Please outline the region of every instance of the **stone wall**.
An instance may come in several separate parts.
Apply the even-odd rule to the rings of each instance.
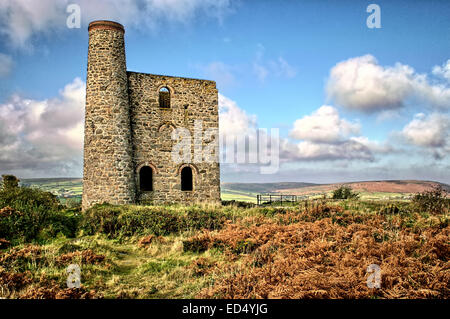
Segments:
[[[96,203],[107,202],[117,204],[133,203],[135,199],[134,174],[134,165],[132,159],[131,134],[125,52],[123,27],[119,24],[106,21],[97,21],[90,24],[89,32],[88,66],[87,73],[84,154],[83,190],[82,205],[84,210]]]
[[[194,162],[194,120],[201,120],[203,131],[212,128],[218,129],[218,93],[215,82],[203,80],[129,72],[128,73],[128,80],[131,115],[134,162],[136,163],[136,185],[139,185],[139,171],[141,167],[148,166],[153,167],[153,192],[141,192],[137,186],[137,201],[158,203],[177,202],[210,201],[220,201],[220,170],[217,158],[213,163],[199,162]],[[173,129],[182,127],[188,129],[191,134],[192,163],[174,163],[171,154],[173,143],[171,136]],[[180,172],[184,166],[191,166],[193,173],[193,191],[182,191]],[[159,89],[166,86],[170,92],[170,108],[160,108],[159,101]],[[201,147],[206,147],[208,143],[213,143],[215,148],[218,144],[218,140],[206,140],[202,141]]]

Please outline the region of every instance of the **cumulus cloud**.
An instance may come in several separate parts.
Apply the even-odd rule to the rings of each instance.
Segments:
[[[24,46],[29,38],[33,33],[46,32],[57,27],[61,28],[65,27],[65,22],[66,16],[65,11],[68,1],[60,1],[46,0],[38,1],[16,0],[5,0],[0,2],[0,33],[6,36],[14,46]]]
[[[337,109],[331,106],[324,105],[310,115],[305,116],[295,121],[294,126],[290,133],[290,137],[300,140],[307,140],[311,142],[324,143],[333,143],[345,140],[350,135],[359,133],[360,129],[360,125],[357,123],[352,123],[340,117]]]
[[[279,156],[279,137],[277,129],[273,130],[261,129],[257,127],[257,120],[255,115],[250,115],[238,106],[236,102],[220,94],[219,93],[220,149],[220,160],[225,166],[228,171],[258,171],[263,174],[272,174],[278,171],[280,159]]]
[[[384,154],[388,154],[393,153],[397,151],[394,147],[387,142],[388,141],[381,142],[370,140],[367,137],[363,136],[354,136],[349,139],[352,141],[358,143],[366,147],[373,153]]]
[[[334,160],[357,160],[372,161],[374,160],[374,156],[371,150],[366,145],[354,140],[347,140],[333,144],[321,143],[316,143],[309,141],[303,141],[297,144],[293,144],[285,142],[282,146],[283,161],[311,161]]]
[[[450,137],[450,119],[448,115],[435,113],[428,116],[422,113],[420,113],[415,115],[413,120],[404,127],[401,133],[405,137],[407,141],[417,146],[435,148],[442,148],[446,146]]]
[[[285,138],[279,138],[280,163],[289,163],[306,161],[351,160],[374,161],[376,154],[387,154],[393,152],[393,148],[389,145],[370,140],[366,137],[360,135],[360,125],[356,122],[351,122],[341,118],[336,108],[324,105],[310,115],[305,116],[294,122],[293,128],[290,133],[291,137],[300,141],[295,143]],[[258,130],[256,116],[250,115],[238,106],[236,102],[224,96],[219,93],[220,123],[220,132],[222,141],[243,136],[247,136],[247,144],[256,143],[257,139],[262,137],[266,139],[268,150],[272,144],[270,140],[271,133]],[[235,165],[234,169],[241,169],[245,170],[258,168],[250,166],[242,167]],[[222,153],[226,152],[226,145],[221,145]],[[246,151],[249,158],[251,150],[247,146]]]
[[[224,136],[236,137],[243,135],[248,134],[256,129],[257,123],[257,119],[255,115],[250,115],[238,106],[236,102],[230,99],[219,93],[219,124],[220,134]]]
[[[5,77],[9,75],[13,67],[13,63],[12,58],[8,55],[0,53],[0,77]]]
[[[282,144],[282,153],[285,161],[306,160],[356,160],[371,161],[375,160],[375,154],[387,154],[394,151],[393,147],[387,144],[369,140],[368,138],[360,135],[361,125],[357,122],[351,122],[340,117],[338,110],[332,106],[324,105],[315,111],[310,115],[306,115],[294,122],[293,128],[290,132],[289,136],[301,142],[293,143],[285,139]]]
[[[359,57],[352,58],[339,63],[331,69],[327,87],[327,96],[339,105],[352,109],[368,112],[397,109],[403,107],[409,99],[415,99],[432,107],[441,108],[449,108],[450,104],[450,88],[444,83],[435,83],[431,84],[426,75],[416,73],[412,67],[398,63],[392,67],[388,66],[386,67],[380,66],[375,58],[371,55],[367,55]],[[440,73],[440,69],[435,69],[435,73]]]
[[[441,66],[435,66],[432,71],[433,74],[440,77],[447,79],[449,82],[450,80],[450,59],[449,59]]]
[[[41,100],[28,99],[14,94],[7,103],[0,104],[0,167],[3,172],[13,172],[22,176],[24,172],[31,171],[33,176],[79,176],[81,172],[82,159],[83,129],[85,94],[85,84],[81,79],[77,78],[62,89],[59,96],[51,99]]]
[[[61,30],[66,28],[66,20],[69,15],[66,11],[68,4],[80,4],[81,12],[81,19],[84,26],[90,21],[98,19],[108,19],[117,21],[124,24],[128,27],[143,27],[156,28],[160,23],[172,22],[186,24],[201,15],[221,21],[232,9],[231,0],[109,0],[98,0],[94,1],[88,0],[41,0],[37,1],[19,0],[2,0],[0,4],[0,33],[6,36],[12,45],[20,47],[26,46],[33,35],[48,32],[52,30]]]

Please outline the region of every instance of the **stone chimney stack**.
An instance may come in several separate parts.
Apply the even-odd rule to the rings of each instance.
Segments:
[[[131,135],[130,110],[128,92],[128,84],[125,53],[124,36],[124,28],[121,24],[110,21],[94,21],[89,24],[89,41],[86,92],[84,150],[83,190],[82,207],[85,210],[95,204],[106,202],[116,204],[122,204],[135,203],[135,182]]]

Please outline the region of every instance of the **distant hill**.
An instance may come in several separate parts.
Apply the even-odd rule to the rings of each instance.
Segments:
[[[80,182],[81,184],[82,178],[78,177],[64,177],[62,178],[37,178],[25,179],[21,179],[21,183],[26,184],[50,183],[67,182]]]
[[[341,185],[347,185],[360,194],[360,198],[369,200],[386,199],[409,199],[413,194],[430,189],[434,185],[439,184],[450,193],[450,185],[431,181],[407,180],[386,180],[382,181],[363,181],[342,183],[324,184],[320,184],[301,182],[258,183],[221,183],[221,196],[223,200],[234,200],[256,202],[256,194],[265,193],[279,193],[295,195],[305,198],[309,198],[320,197],[326,194],[330,196],[333,190],[337,188]],[[36,179],[22,179],[21,184],[27,186],[37,187],[53,193],[57,195],[61,198],[76,198],[81,200],[82,188],[82,178],[38,178]]]
[[[227,190],[241,191],[245,191],[250,193],[254,193],[277,192],[281,190],[290,189],[297,189],[299,188],[319,185],[314,183],[292,182],[282,182],[278,183],[222,183],[221,188]]]
[[[240,200],[254,201],[257,194],[262,193],[279,193],[300,196],[304,198],[310,198],[319,197],[325,195],[330,196],[334,189],[342,185],[347,185],[360,194],[360,198],[369,200],[386,199],[394,199],[402,200],[411,198],[413,194],[428,190],[434,185],[440,184],[448,192],[450,192],[450,185],[431,181],[405,180],[387,180],[383,181],[368,181],[325,184],[303,183],[290,182],[276,183],[222,183],[222,198],[229,199],[236,197]]]
[[[450,186],[446,184],[430,181],[404,180],[386,180],[384,181],[365,181],[357,182],[339,183],[316,185],[308,187],[293,188],[287,189],[280,189],[275,192],[294,194],[295,195],[301,195],[318,192],[330,192],[342,185],[346,185],[350,187],[355,191],[359,192],[378,193],[395,193],[408,194],[421,192],[425,191],[438,184],[442,185],[445,190],[450,191]]]
[[[36,178],[34,179],[21,179],[20,184],[23,186],[35,187],[51,192],[56,195],[60,198],[72,198],[80,201],[82,193],[82,178]]]

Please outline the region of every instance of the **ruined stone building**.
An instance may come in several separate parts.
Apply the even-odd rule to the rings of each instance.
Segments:
[[[160,203],[207,201],[215,202],[220,200],[220,172],[218,160],[211,162],[197,162],[175,163],[170,155],[175,142],[171,137],[172,131],[178,127],[187,128],[194,137],[194,121],[202,120],[203,131],[209,128],[218,129],[218,92],[214,81],[133,72],[127,71],[126,64],[124,38],[124,27],[120,24],[109,21],[94,21],[89,24],[89,41],[87,73],[84,148],[84,159],[82,209],[85,209],[97,203],[127,204],[136,203]],[[200,144],[218,143],[217,139],[204,139]]]

